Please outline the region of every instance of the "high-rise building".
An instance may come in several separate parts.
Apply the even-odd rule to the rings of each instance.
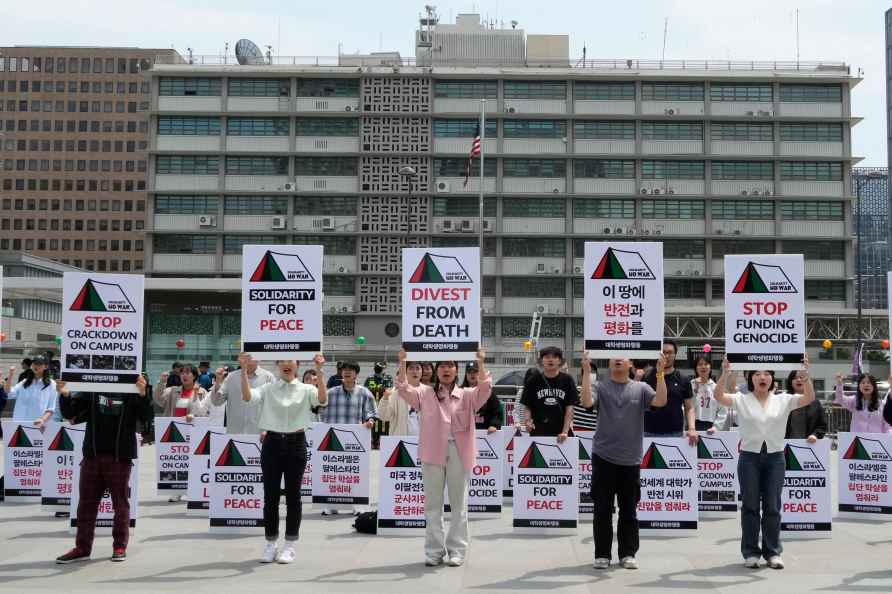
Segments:
[[[159,55],[169,60],[177,52],[167,49],[17,46],[0,48],[0,252],[24,252],[81,268],[102,271],[142,271],[145,235],[147,120],[149,87],[145,74]]]
[[[889,180],[887,168],[856,168],[852,170],[856,199],[854,213],[856,239],[860,228],[861,285],[863,289],[862,308],[887,309],[887,272],[891,270],[889,234],[890,224]],[[856,268],[858,265],[857,250],[856,252]],[[856,300],[857,298],[857,276],[856,278]],[[859,209],[861,214],[859,223],[858,218]]]

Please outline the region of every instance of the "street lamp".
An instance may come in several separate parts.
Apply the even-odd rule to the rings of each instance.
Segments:
[[[863,338],[862,321],[863,297],[862,270],[861,214],[861,192],[863,184],[867,181],[886,178],[887,177],[875,169],[864,173],[855,173],[856,199],[856,274],[857,337],[860,344]]]

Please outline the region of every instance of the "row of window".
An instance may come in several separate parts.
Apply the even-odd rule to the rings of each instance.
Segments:
[[[111,212],[144,212],[146,204],[144,200],[107,200],[85,199],[51,199],[43,198],[39,199],[31,198],[27,199],[19,198],[2,198],[2,207],[4,211],[14,210],[19,211],[88,211]]]
[[[55,231],[122,232],[143,231],[145,222],[141,220],[111,220],[103,219],[98,221],[94,219],[83,220],[77,219],[67,219],[60,221],[56,219],[37,219],[27,218],[7,219],[0,219],[0,229],[7,231]],[[130,247],[125,249],[130,252]]]
[[[134,251],[141,252],[144,248],[144,240],[97,239],[85,239],[82,244],[77,243],[73,244],[75,250],[95,251],[106,252],[130,252]],[[35,244],[37,250],[44,251],[54,251],[72,249],[71,239],[61,239],[51,238],[49,239],[37,239]],[[78,242],[82,240],[74,240],[72,241]],[[79,245],[83,247],[76,247]]]
[[[14,79],[8,80],[0,79],[0,92],[19,93],[31,92],[36,93],[43,92],[92,93],[97,94],[101,93],[110,94],[149,94],[150,86],[148,82],[104,81],[83,81],[71,80],[45,81],[38,79],[33,80],[21,79]]]
[[[201,175],[218,175],[220,158],[216,156],[159,155],[156,160],[156,174]],[[346,157],[297,157],[295,161],[295,176],[356,176],[358,163],[356,158]],[[225,173],[232,175],[288,175],[288,157],[238,157],[230,156],[225,158]]]
[[[44,159],[40,160],[32,159],[27,160],[21,159],[16,160],[6,159],[0,161],[0,171],[70,171],[137,172],[146,172],[146,161],[124,160],[52,160]]]
[[[183,77],[159,77],[159,96],[222,96],[222,78]],[[229,78],[227,85],[228,96],[239,97],[289,97],[291,93],[291,79],[259,78]],[[297,96],[306,97],[359,97],[359,79],[297,79]]]
[[[145,179],[129,180],[87,179],[67,179],[63,180],[55,179],[46,179],[24,178],[11,179],[7,178],[2,180],[2,189],[6,191],[14,190],[19,191],[90,192],[100,191],[105,192],[140,192],[145,191],[146,187]]]
[[[196,117],[162,116],[158,118],[157,128],[159,135],[219,136],[222,128],[220,117]],[[226,120],[226,134],[232,136],[288,136],[290,132],[290,122],[288,118],[239,117]],[[359,120],[355,118],[298,118],[296,122],[296,135],[301,136],[359,136]]]
[[[9,56],[0,58],[0,72],[6,71],[11,72],[81,73],[108,74],[138,74],[147,70],[151,67],[151,61],[147,59],[127,58],[75,57],[21,57]]]
[[[136,113],[148,110],[149,105],[147,101],[138,102],[134,101],[127,102],[121,101],[78,101],[70,100],[66,101],[38,100],[19,100],[9,99],[4,102],[0,100],[0,111],[15,112],[64,112],[73,113],[77,112],[84,113]]]
[[[64,132],[99,133],[137,133],[145,134],[148,130],[148,122],[144,120],[107,120],[103,121],[73,120],[51,120],[47,119],[17,120],[12,119],[4,120],[0,119],[0,131]]]
[[[2,142],[3,149],[7,151],[34,152],[128,152],[146,151],[147,141],[125,141],[73,140],[43,140],[33,139],[27,140],[23,139],[17,140],[9,139]]]

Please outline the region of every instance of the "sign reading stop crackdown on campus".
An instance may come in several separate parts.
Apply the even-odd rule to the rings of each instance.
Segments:
[[[41,506],[46,511],[53,512],[56,517],[68,517],[70,502],[73,486],[74,464],[77,452],[82,450],[86,424],[71,425],[50,420],[44,426],[44,445],[43,464],[41,476]]]
[[[639,526],[643,534],[660,535],[683,535],[698,528],[698,485],[696,468],[697,454],[695,447],[690,445],[686,438],[643,438],[644,453],[640,467],[641,498],[638,507]]]
[[[661,352],[664,329],[663,268],[662,242],[585,242],[584,285],[584,325],[585,347],[593,358],[627,357],[656,358]]]
[[[82,448],[75,448],[74,473],[72,479],[73,488],[71,493],[69,513],[69,532],[75,534],[78,520],[77,511],[79,500],[79,491],[81,464],[83,459]],[[107,489],[100,500],[95,524],[96,534],[103,535],[113,534],[114,507],[110,494]],[[135,528],[138,514],[139,499],[138,495],[139,475],[139,458],[133,458],[127,491],[129,507],[129,525],[131,529]],[[134,435],[134,439],[139,440],[140,435]]]
[[[144,280],[143,275],[65,272],[63,279],[63,301],[61,363],[61,377],[71,391],[91,391],[124,393],[137,391],[135,385],[142,367]]]
[[[185,493],[187,489],[190,461],[190,440],[194,424],[185,421],[182,417],[155,417],[156,467],[156,480],[157,490],[159,494],[163,492],[171,494]]]
[[[845,517],[880,519],[887,520],[892,519],[892,487],[889,480],[892,475],[892,434],[840,432],[838,436],[838,501],[839,515]]]
[[[194,418],[192,425],[190,443],[188,484],[187,489],[187,515],[194,515],[207,516],[209,505],[209,489],[211,469],[210,445],[211,435],[225,436],[225,428],[212,426],[208,418]]]
[[[726,255],[724,260],[726,352],[729,360],[737,370],[753,370],[764,369],[785,370],[800,369],[805,350],[804,260],[802,254],[772,254],[768,255]]]
[[[344,505],[365,505],[369,503],[370,476],[369,458],[371,447],[371,430],[362,424],[351,424],[335,425],[316,423],[313,428],[316,436],[313,455],[311,492],[313,503]]]
[[[418,452],[418,436],[381,436],[380,441],[379,495],[377,522],[377,535],[390,536],[414,536],[423,534],[426,526],[424,511],[425,498],[422,474],[422,467]]]
[[[261,455],[259,435],[233,434],[218,435],[212,433],[210,440],[209,523],[211,532],[230,533],[256,533],[263,528],[263,511],[264,491],[263,478],[260,459]]]
[[[701,431],[697,447],[697,476],[699,492],[699,512],[702,517],[728,517],[728,514],[737,514],[737,503],[739,488],[737,476],[739,432],[716,432],[711,434]]]
[[[578,523],[578,468],[579,446],[577,437],[569,438],[560,443],[553,437],[514,437],[515,482],[513,490],[513,527],[515,532],[541,534],[576,534]]]
[[[832,496],[829,472],[831,443],[829,439],[822,439],[811,445],[807,440],[789,439],[785,441],[784,455],[785,459],[785,473],[781,501],[781,530],[784,538],[814,539],[814,538],[831,538],[832,504]]]
[[[242,349],[258,360],[310,360],[321,350],[322,334],[322,273],[323,247],[314,245],[244,245],[243,250],[242,300]]]
[[[579,517],[580,521],[593,521],[593,501],[591,497],[592,469],[592,450],[594,431],[574,431],[575,436],[579,439],[579,459],[578,463],[579,479]]]
[[[41,499],[41,480],[43,461],[44,434],[30,422],[23,422],[4,420],[2,426],[5,447],[4,458],[4,495],[6,501],[13,502],[39,503]]]
[[[437,361],[445,357],[451,360],[474,360],[480,343],[481,331],[481,284],[479,247],[460,248],[410,248],[402,250],[403,280],[403,343],[409,360],[424,361]]]

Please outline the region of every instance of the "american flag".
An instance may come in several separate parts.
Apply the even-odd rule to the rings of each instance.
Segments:
[[[466,175],[463,186],[466,187],[470,178],[472,162],[475,157],[480,157],[481,152],[480,126],[478,122],[475,132],[466,168]]]

